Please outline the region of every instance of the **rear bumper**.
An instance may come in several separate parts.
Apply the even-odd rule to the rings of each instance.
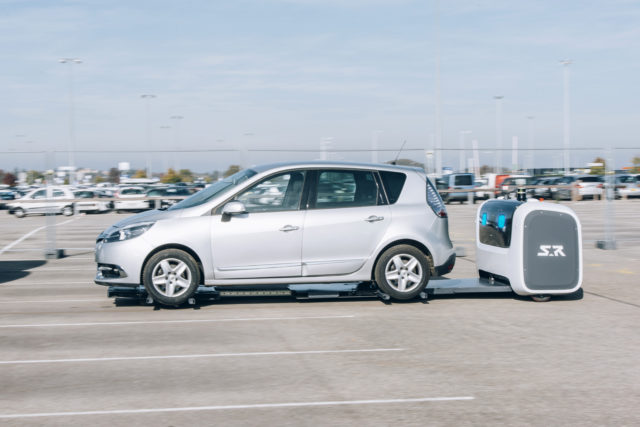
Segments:
[[[435,270],[436,276],[442,276],[447,274],[451,272],[453,269],[455,265],[456,259],[456,254],[454,253],[449,257],[445,263],[441,265],[434,268]]]

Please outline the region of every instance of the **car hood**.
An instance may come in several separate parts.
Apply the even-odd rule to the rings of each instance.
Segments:
[[[110,227],[121,228],[135,223],[148,222],[153,222],[161,220],[168,219],[176,218],[182,216],[182,210],[178,209],[176,210],[156,210],[146,211],[126,218],[114,224]]]

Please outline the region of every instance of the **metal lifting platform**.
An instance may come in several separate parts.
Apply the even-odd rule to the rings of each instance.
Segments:
[[[199,286],[193,297],[187,301],[190,306],[227,298],[258,297],[291,297],[298,300],[329,299],[378,298],[385,302],[391,299],[389,295],[380,291],[374,282],[359,282],[357,283],[310,284],[303,284],[260,286],[226,286],[222,287],[206,286]],[[489,278],[473,278],[455,279],[431,278],[424,292],[419,293],[418,299],[427,300],[429,296],[438,295],[471,294],[488,293],[511,293],[512,289],[509,285]],[[143,286],[132,287],[118,286],[109,286],[108,291],[108,297],[121,298],[137,300],[142,304],[154,305],[154,301]]]

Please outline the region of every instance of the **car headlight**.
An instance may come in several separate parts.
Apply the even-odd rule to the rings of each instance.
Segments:
[[[117,229],[108,234],[104,239],[104,242],[112,242],[128,240],[137,237],[141,235],[145,232],[152,226],[153,226],[154,222],[148,222],[146,223],[140,223],[134,224]]]

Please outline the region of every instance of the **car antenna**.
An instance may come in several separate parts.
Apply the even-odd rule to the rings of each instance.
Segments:
[[[402,144],[399,151],[398,152],[395,159],[391,162],[392,165],[396,165],[400,155],[407,141],[405,139]]]

